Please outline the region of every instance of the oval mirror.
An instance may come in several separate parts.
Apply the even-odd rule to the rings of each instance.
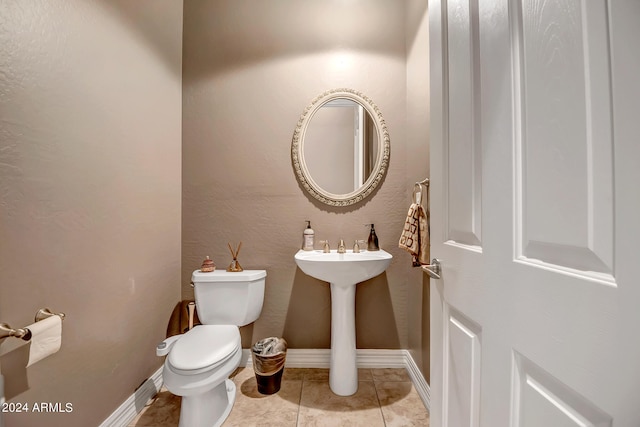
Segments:
[[[369,98],[358,92],[350,89],[334,89],[326,92],[314,99],[301,116],[294,134],[292,145],[292,160],[295,172],[302,186],[314,197],[324,203],[334,206],[344,206],[353,204],[365,199],[380,183],[387,169],[390,152],[389,135],[383,118],[378,108]]]

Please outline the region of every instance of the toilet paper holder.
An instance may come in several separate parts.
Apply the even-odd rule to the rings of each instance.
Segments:
[[[53,316],[59,316],[63,321],[65,318],[65,314],[61,312],[59,313],[54,313],[48,308],[42,308],[36,313],[34,321],[37,322]]]
[[[0,323],[0,340],[9,337],[14,337],[19,338],[25,341],[29,341],[32,336],[31,331],[27,328],[21,328],[13,329],[9,324],[5,323]],[[35,322],[41,321],[47,318],[58,315],[63,321],[65,317],[65,313],[54,313],[48,308],[42,308],[36,313],[35,318]]]

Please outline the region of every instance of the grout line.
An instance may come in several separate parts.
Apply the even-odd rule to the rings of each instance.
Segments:
[[[382,409],[382,405],[379,397],[378,390],[375,380],[373,382],[375,394],[376,394],[376,398],[378,403],[378,407],[383,421],[384,426],[386,427],[387,425],[383,410]],[[372,373],[372,378],[373,376],[373,371]]]
[[[299,426],[300,420],[300,415],[302,396],[303,392],[305,383],[305,379],[306,373],[303,372],[301,383],[301,387],[298,405],[296,420],[296,426]]]

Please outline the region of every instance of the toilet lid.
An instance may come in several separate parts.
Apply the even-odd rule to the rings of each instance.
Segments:
[[[197,370],[208,367],[212,368],[216,365],[225,360],[240,347],[240,336],[238,327],[234,325],[200,325],[195,327],[186,333],[180,339],[176,341],[168,356],[168,360],[171,366],[180,370],[187,371]]]

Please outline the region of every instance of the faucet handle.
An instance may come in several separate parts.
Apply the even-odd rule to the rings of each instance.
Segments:
[[[359,242],[358,240],[355,240],[353,248],[353,253],[360,253],[360,249]]]
[[[322,244],[323,244],[323,251],[324,253],[328,253],[330,252],[330,248],[329,241],[327,240],[320,240],[319,243]]]

